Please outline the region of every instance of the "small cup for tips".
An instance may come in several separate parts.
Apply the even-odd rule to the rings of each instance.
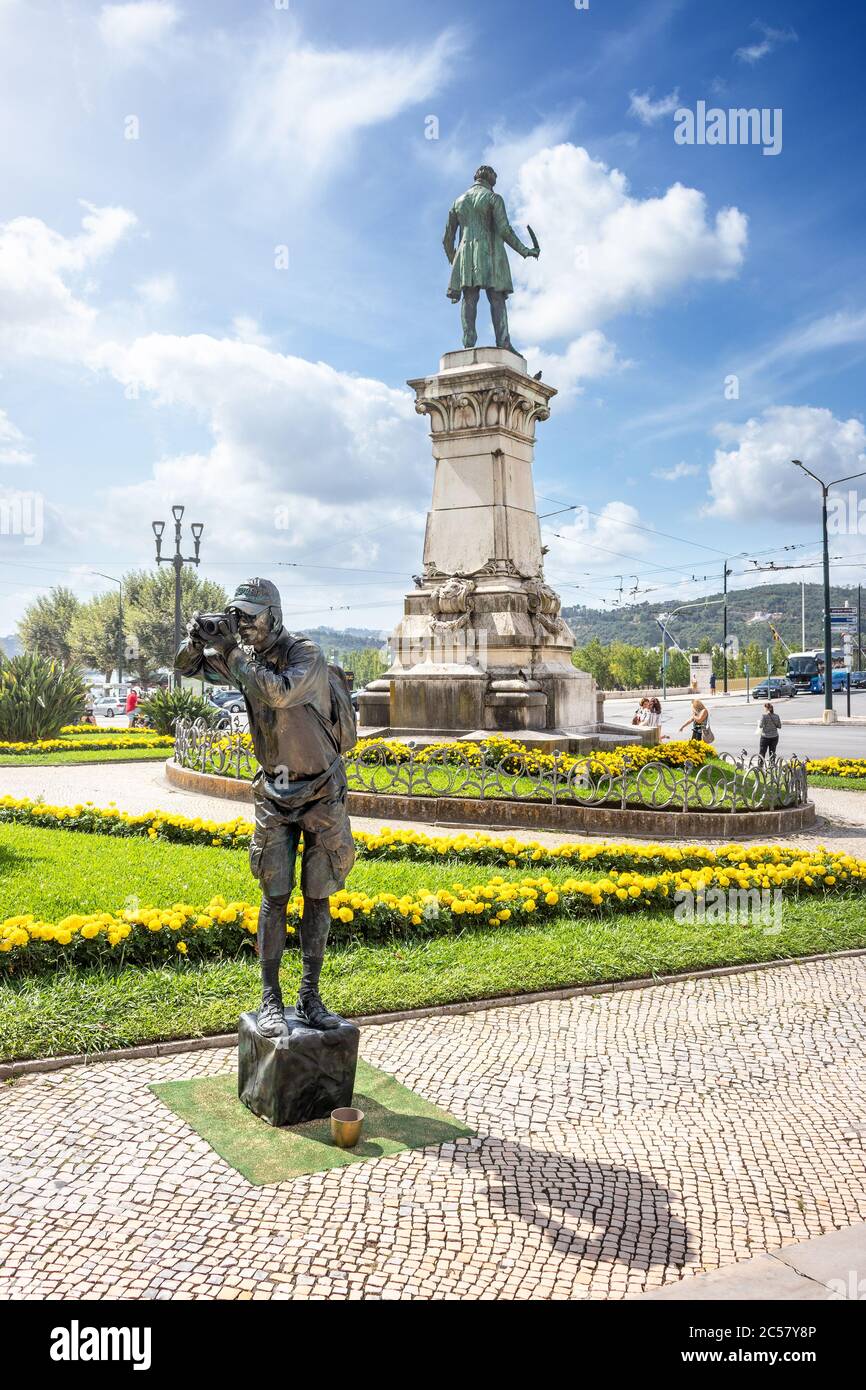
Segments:
[[[336,1146],[347,1149],[354,1148],[359,1142],[365,1117],[362,1111],[353,1107],[341,1107],[331,1112],[330,1124],[332,1138]]]

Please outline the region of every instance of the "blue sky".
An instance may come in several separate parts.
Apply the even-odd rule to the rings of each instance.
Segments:
[[[228,584],[259,570],[280,580],[290,623],[391,627],[419,555],[433,472],[428,439],[404,381],[435,370],[441,353],[460,346],[459,313],[448,301],[441,238],[448,208],[482,160],[493,163],[518,234],[531,221],[543,246],[540,261],[514,264],[512,340],[560,391],[535,449],[539,512],[578,503],[589,511],[544,522],[548,575],[567,602],[614,603],[622,587],[666,605],[717,587],[724,553],[806,562],[817,555],[817,490],[790,467],[794,455],[830,478],[866,469],[862,390],[866,319],[863,273],[864,20],[857,6],[653,0],[474,4],[272,0],[141,0],[120,4],[0,0],[0,464],[0,501],[36,495],[44,508],[41,535],[0,534],[0,634],[11,631],[28,601],[53,583],[69,583],[83,598],[105,587],[92,573],[148,564],[153,553],[150,523],[179,501],[204,525],[204,572]],[[676,144],[674,110],[707,106],[781,109],[782,148]],[[866,542],[854,524],[834,541],[834,577],[859,580]]]

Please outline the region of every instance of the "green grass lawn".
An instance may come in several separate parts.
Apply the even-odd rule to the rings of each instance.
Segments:
[[[130,894],[145,904],[164,907],[178,901],[204,906],[217,893],[232,901],[258,902],[260,889],[250,873],[248,851],[174,844],[140,838],[122,838],[8,824],[0,825],[0,918],[31,912],[53,921],[69,913],[111,910],[121,907]],[[468,885],[487,881],[496,874],[512,879],[539,872],[557,882],[575,874],[575,868],[565,863],[539,870],[527,865],[515,870],[465,862],[456,856],[433,863],[360,859],[352,870],[347,887],[370,892],[386,891],[400,894],[422,888],[432,889],[458,882]],[[595,876],[581,868],[580,877]]]
[[[821,775],[814,775],[810,774],[808,780],[810,787],[837,788],[841,790],[866,791],[866,778],[856,778]]]
[[[782,932],[769,936],[761,926],[710,925],[678,926],[665,914],[634,914],[618,919],[553,920],[540,925],[373,946],[342,946],[329,950],[321,984],[328,1005],[349,1016],[573,985],[651,976],[716,965],[753,962],[866,946],[866,914],[847,903],[805,900],[784,904]],[[235,1030],[240,1012],[257,1006],[259,991],[258,961],[251,957],[234,960],[115,970],[63,971],[52,977],[36,976],[0,986],[0,1060],[93,1051],[157,1040],[202,1036]],[[290,949],[283,960],[282,980],[285,999],[292,1000],[300,975],[298,953]]]
[[[0,766],[71,765],[108,762],[131,762],[141,760],[167,760],[173,751],[168,747],[119,749],[111,750],[88,749],[82,739],[82,747],[52,753],[28,754],[20,755],[0,754]]]
[[[372,944],[339,944],[328,952],[322,988],[330,1006],[352,1015],[529,991],[866,946],[866,899],[844,898],[785,902],[780,932],[768,933],[762,925],[710,924],[680,925],[666,912],[549,920],[536,924],[472,930],[450,936]],[[252,957],[147,967],[62,969],[51,975],[27,975],[0,985],[0,1057],[4,1059],[96,1050],[161,1039],[191,1037],[234,1030],[239,1012],[256,1005],[259,991],[257,960]],[[246,852],[4,825],[0,830],[0,917],[32,910],[51,920],[76,908],[84,911],[120,907],[129,894],[161,906],[182,899],[199,905],[218,892],[228,899],[257,900],[257,888],[249,873]],[[359,860],[348,886],[397,892],[484,881],[495,873],[517,879],[532,869],[497,869],[452,858],[430,863]],[[300,976],[297,950],[288,949],[283,967],[284,993],[290,999]],[[554,880],[593,871],[561,864],[541,871]]]

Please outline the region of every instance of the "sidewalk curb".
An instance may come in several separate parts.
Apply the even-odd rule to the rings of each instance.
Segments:
[[[351,1018],[359,1026],[378,1026],[424,1018],[457,1016],[505,1007],[556,1001],[577,997],[601,995],[747,973],[751,971],[802,965],[825,961],[866,956],[866,947],[835,952],[710,968],[670,975],[662,975],[590,985],[569,986],[546,991],[494,997]],[[85,1054],[72,1054],[49,1058],[28,1059],[0,1064],[0,1082],[26,1075],[51,1072],[76,1066],[179,1054],[237,1046],[237,1032],[198,1038],[173,1040]]]

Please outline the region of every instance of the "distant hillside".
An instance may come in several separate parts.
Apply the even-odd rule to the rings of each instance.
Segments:
[[[19,654],[22,650],[20,639],[15,635],[0,636],[0,650],[8,657],[12,657]]]
[[[335,630],[325,627],[299,629],[300,634],[308,637],[323,649],[326,655],[332,657],[340,653],[373,648],[378,650],[382,645],[386,635],[379,630],[370,630],[358,628],[351,628],[344,630]]]
[[[728,592],[728,632],[736,635],[742,646],[755,641],[762,647],[772,640],[767,619],[776,627],[785,643],[793,650],[801,650],[801,585],[793,583],[755,586]],[[594,637],[605,645],[614,640],[645,647],[659,645],[660,632],[656,619],[658,613],[670,614],[681,600],[671,599],[612,607],[605,611],[581,606],[563,608],[563,614],[573,631],[578,646],[584,646]],[[722,603],[716,602],[704,610],[690,609],[675,614],[667,624],[670,635],[685,649],[695,648],[705,636],[715,643],[722,639]],[[806,650],[823,645],[823,590],[819,584],[807,584],[805,589],[806,629]],[[847,600],[856,611],[858,589],[832,586],[830,603],[841,606]],[[696,603],[722,599],[719,592],[688,601]],[[866,594],[864,590],[862,605],[864,629],[866,625]]]

